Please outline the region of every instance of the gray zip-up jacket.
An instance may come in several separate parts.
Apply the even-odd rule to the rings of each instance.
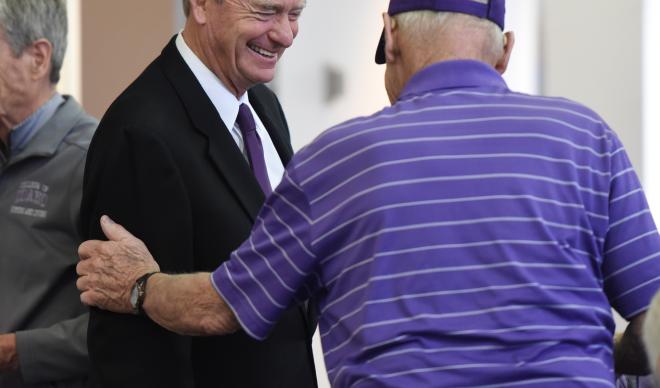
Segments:
[[[80,242],[77,226],[86,153],[97,123],[95,119],[87,115],[73,98],[65,96],[65,101],[22,150],[5,161],[0,161],[0,333],[16,332],[20,373],[0,374],[0,387],[22,388],[69,387],[85,387],[89,365],[87,356],[86,335],[88,317],[87,310],[80,302],[79,295],[75,285],[76,279],[77,248]]]

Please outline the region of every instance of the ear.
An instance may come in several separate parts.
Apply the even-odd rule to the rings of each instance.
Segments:
[[[386,63],[393,63],[398,56],[398,46],[395,38],[398,31],[397,30],[396,20],[386,13],[383,13],[384,30],[385,38],[385,50]]]
[[[190,13],[189,18],[194,19],[197,23],[202,25],[207,23],[208,19],[207,15],[209,3],[216,0],[190,0]]]
[[[495,65],[495,69],[501,74],[504,74],[507,68],[515,42],[515,36],[513,32],[509,31],[504,34],[504,41],[503,54],[500,58]]]
[[[32,80],[39,80],[45,78],[49,78],[51,69],[51,61],[53,48],[51,43],[45,39],[39,39],[26,49],[24,53],[30,55],[30,72]]]

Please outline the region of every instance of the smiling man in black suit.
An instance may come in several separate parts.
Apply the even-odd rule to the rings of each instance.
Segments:
[[[114,102],[104,116],[89,151],[85,175],[81,226],[84,239],[103,238],[97,219],[104,213],[126,226],[144,241],[159,259],[160,268],[169,272],[210,271],[247,237],[264,198],[277,185],[292,154],[287,124],[277,97],[262,84],[273,79],[277,61],[292,43],[298,31],[298,19],[305,5],[305,0],[183,0],[187,19],[183,32],[174,37],[159,56]],[[252,340],[243,332],[224,337],[195,338],[176,335],[161,328],[139,312],[146,285],[146,278],[138,281],[134,290],[134,316],[119,315],[95,309],[91,311],[88,340],[94,380],[103,387],[180,388],[205,387],[311,387],[316,385],[311,346],[315,320],[303,305],[291,305],[269,339],[263,343]]]

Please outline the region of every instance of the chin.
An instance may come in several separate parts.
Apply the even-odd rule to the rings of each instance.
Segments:
[[[275,70],[270,72],[263,72],[259,74],[255,74],[252,78],[254,82],[254,84],[263,84],[271,82],[274,78],[275,74]]]

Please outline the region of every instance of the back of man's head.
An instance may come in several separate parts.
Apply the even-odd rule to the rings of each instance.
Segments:
[[[505,0],[390,0],[387,14],[392,18],[397,28],[401,27],[403,40],[402,44],[408,52],[415,54],[420,50],[425,51],[428,55],[442,58],[447,52],[453,57],[459,56],[465,59],[481,59],[485,56],[491,62],[494,55],[501,54],[501,49],[505,18]],[[386,63],[385,46],[385,30],[378,45],[376,56],[376,63],[382,64]]]
[[[654,372],[657,380],[660,381],[660,292],[656,294],[646,315],[643,330],[643,338],[647,353],[647,357],[651,368]]]
[[[39,39],[45,39],[52,45],[51,66],[49,78],[52,84],[59,82],[61,69],[67,45],[67,31],[68,27],[65,0],[0,0],[0,26],[15,56],[21,55],[26,48]]]
[[[472,59],[494,64],[503,54],[503,35],[501,29],[491,21],[460,13],[425,11],[414,11],[399,14],[394,17],[398,26],[403,44],[411,54],[417,56],[417,60],[425,65],[435,62],[452,59]]]
[[[384,16],[384,27],[375,57],[376,63],[381,64],[388,63],[385,75],[385,85],[390,101],[394,102],[405,85],[412,76],[427,66],[440,62],[452,60],[474,60],[487,63],[500,73],[505,72],[514,42],[514,35],[510,32],[504,33],[505,0],[390,0],[388,11]]]

